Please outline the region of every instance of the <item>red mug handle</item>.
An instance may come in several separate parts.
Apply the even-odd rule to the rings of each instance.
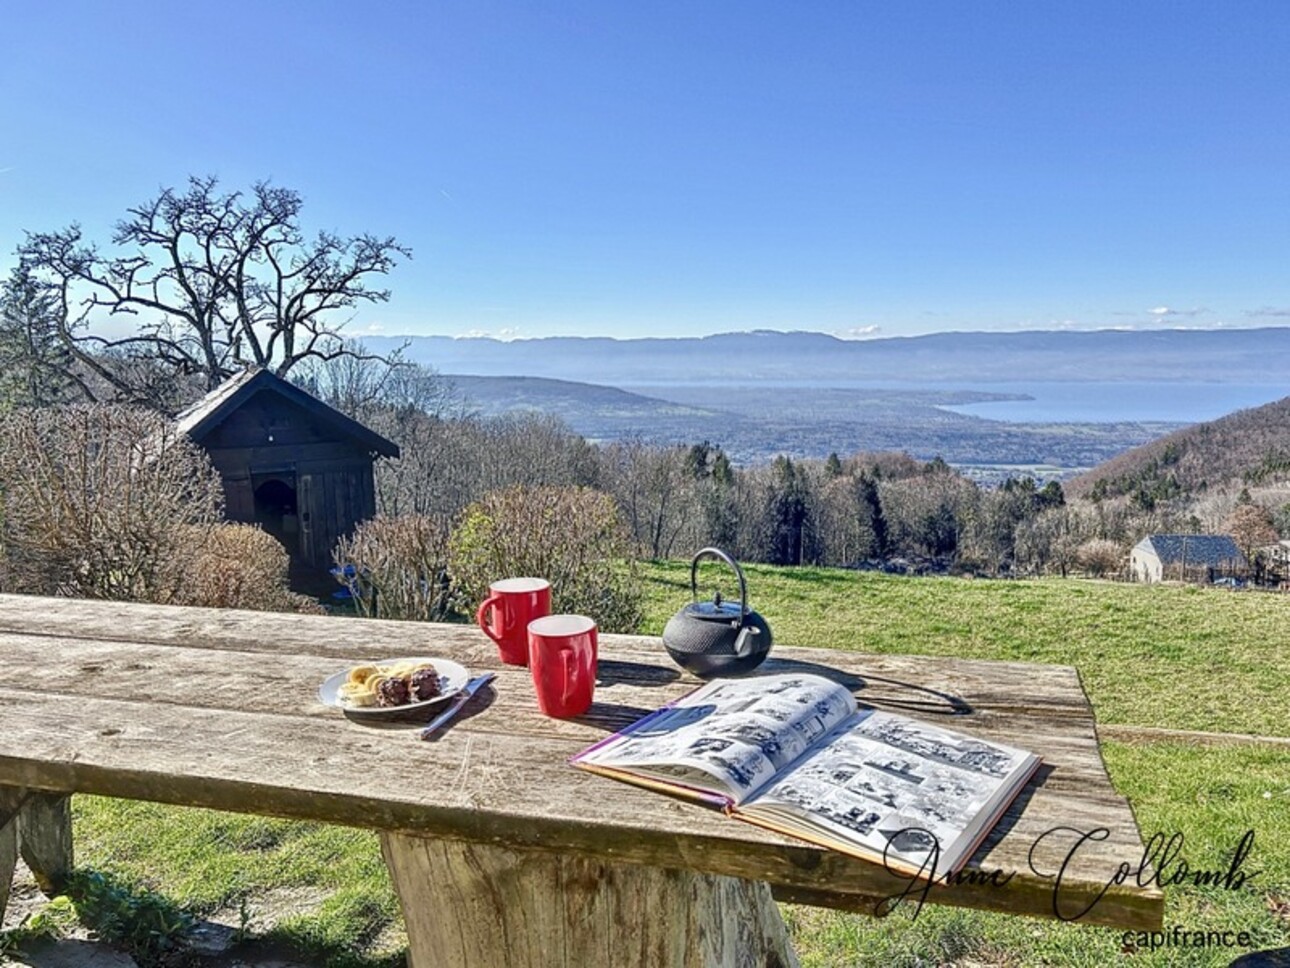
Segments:
[[[502,595],[493,594],[479,606],[476,616],[476,622],[488,637],[498,644],[502,644],[501,639],[495,635],[485,617],[489,609],[502,606]],[[505,622],[505,615],[503,611],[503,625]]]

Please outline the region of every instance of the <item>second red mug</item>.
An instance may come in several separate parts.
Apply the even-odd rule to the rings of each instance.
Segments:
[[[506,579],[491,583],[489,596],[479,607],[476,618],[480,628],[497,644],[501,660],[512,665],[527,665],[529,656],[527,628],[532,620],[549,615],[551,611],[550,584],[545,579],[528,577]]]
[[[591,618],[577,615],[553,615],[535,620],[528,625],[529,661],[539,707],[548,716],[566,718],[580,715],[592,705],[597,667],[598,635],[596,623]]]

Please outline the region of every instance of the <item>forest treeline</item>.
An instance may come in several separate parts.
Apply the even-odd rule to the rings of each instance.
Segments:
[[[1124,452],[1071,482],[1071,493],[1099,498],[1126,496],[1142,507],[1162,502],[1193,500],[1212,491],[1230,490],[1233,484],[1255,490],[1276,488],[1290,479],[1290,396],[1267,404],[1231,413],[1215,420],[1183,428],[1148,444]]]
[[[407,366],[391,377],[377,362],[348,358],[304,368],[295,377],[306,389],[401,444],[403,458],[377,464],[378,505],[382,514],[451,516],[488,493],[516,485],[588,487],[612,496],[639,555],[651,558],[685,557],[703,545],[717,544],[744,560],[777,564],[883,568],[893,571],[942,571],[983,575],[1119,574],[1129,547],[1147,533],[1168,531],[1225,532],[1238,505],[1257,504],[1261,522],[1290,534],[1290,506],[1247,491],[1215,489],[1199,500],[1141,502],[1132,493],[1070,499],[1059,483],[1018,476],[996,487],[981,487],[941,460],[920,461],[901,453],[859,453],[820,460],[777,459],[762,465],[739,467],[712,441],[664,448],[635,441],[591,444],[550,415],[525,414],[485,417],[472,414],[448,381],[423,367]]]

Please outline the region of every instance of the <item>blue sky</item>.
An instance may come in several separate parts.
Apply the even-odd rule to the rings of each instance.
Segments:
[[[23,234],[76,221],[101,238],[126,208],[193,173],[216,173],[229,188],[266,178],[304,193],[306,227],[396,235],[415,255],[391,275],[392,302],[359,312],[351,328],[392,333],[675,335],[762,328],[896,335],[952,329],[1290,325],[1290,3],[496,3],[64,3],[51,0],[8,8],[0,48],[0,269]]]

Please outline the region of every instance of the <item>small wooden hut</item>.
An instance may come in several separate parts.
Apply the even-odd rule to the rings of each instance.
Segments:
[[[399,457],[399,446],[262,367],[251,367],[226,381],[177,417],[178,427],[206,451],[223,482],[228,520],[258,524],[281,541],[296,564],[317,570],[329,567],[336,541],[375,513],[374,462],[379,457]]]

